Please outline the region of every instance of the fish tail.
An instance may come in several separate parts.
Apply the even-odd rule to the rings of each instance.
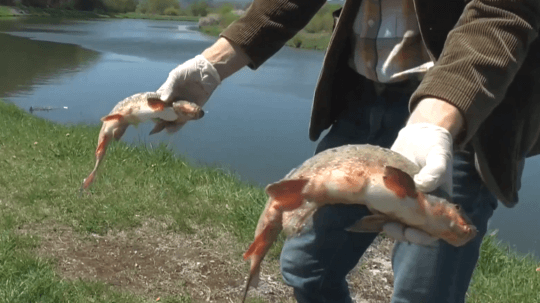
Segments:
[[[88,177],[84,179],[79,191],[80,193],[80,195],[92,184],[95,178],[96,172],[96,170],[93,170],[89,175]]]
[[[98,161],[103,157],[106,151],[106,148],[110,141],[111,137],[111,135],[110,134],[106,134],[101,137],[99,141],[98,146],[95,153],[96,158],[98,158]]]
[[[243,294],[242,303],[245,302],[246,297],[250,286],[256,286],[258,282],[259,271],[262,260],[264,256],[271,246],[280,230],[276,230],[276,227],[270,224],[263,229],[263,230],[255,239],[243,256],[244,260],[247,260],[251,258],[251,263],[249,275],[245,286]]]
[[[255,286],[258,284],[259,276],[259,271],[255,271],[257,272],[250,272],[244,288],[242,300],[241,302],[244,303],[247,297],[248,289],[249,291],[250,286]]]

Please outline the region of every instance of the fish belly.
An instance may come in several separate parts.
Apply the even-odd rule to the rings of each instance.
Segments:
[[[383,186],[381,182],[372,182],[366,186],[365,192],[364,203],[369,209],[378,211],[409,225],[414,226],[422,225],[426,224],[427,220],[425,212],[421,210],[417,199],[407,196],[405,198],[401,198],[392,191]]]
[[[138,121],[136,122],[143,122],[148,121],[148,120],[157,118],[162,119],[168,121],[173,121],[177,119],[177,115],[171,107],[166,108],[161,111],[156,111],[152,109],[149,107],[143,107],[135,115]]]

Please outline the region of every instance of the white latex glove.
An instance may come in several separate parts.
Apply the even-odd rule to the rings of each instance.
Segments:
[[[430,192],[439,187],[449,195],[452,196],[452,166],[453,156],[452,147],[453,143],[452,136],[446,129],[429,123],[415,123],[408,124],[400,131],[396,140],[392,146],[391,150],[398,152],[419,166],[422,169],[414,177],[415,184],[418,190],[425,192]],[[390,236],[399,241],[405,241],[427,246],[432,245],[437,239],[420,230],[414,228],[410,228],[398,223],[388,223],[382,229]]]
[[[193,102],[202,107],[206,103],[213,92],[222,81],[215,67],[202,55],[197,56],[183,63],[171,71],[166,81],[157,91],[163,101],[170,102],[180,100],[184,100]]]

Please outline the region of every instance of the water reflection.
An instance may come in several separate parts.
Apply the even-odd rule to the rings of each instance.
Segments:
[[[0,74],[0,96],[8,96],[15,92],[20,93],[29,92],[35,85],[42,85],[62,75],[70,73],[75,73],[88,68],[97,62],[101,55],[100,53],[82,48],[75,45],[63,44],[31,40],[0,33],[0,51],[0,66],[2,66],[2,70]]]

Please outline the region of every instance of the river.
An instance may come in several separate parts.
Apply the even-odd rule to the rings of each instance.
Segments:
[[[170,70],[199,53],[214,42],[215,38],[203,35],[194,29],[196,23],[188,22],[117,19],[87,21],[35,18],[14,20],[0,20],[0,97],[27,110],[32,106],[69,107],[45,112],[33,112],[37,116],[65,124],[100,124],[99,119],[108,113],[117,102],[134,93],[145,91],[155,91],[165,80]],[[213,94],[205,109],[207,113],[203,119],[189,123],[180,131],[172,136],[165,134],[147,135],[153,126],[149,123],[129,128],[122,140],[132,144],[154,145],[164,143],[177,153],[187,158],[191,163],[218,166],[233,172],[246,182],[263,185],[276,181],[312,155],[316,142],[311,142],[307,135],[312,96],[324,54],[318,51],[300,50],[285,47],[256,71],[245,68],[224,81]],[[518,207],[508,209],[500,205],[490,223],[490,229],[499,229],[498,237],[520,251],[540,255],[540,245],[536,232],[540,226],[537,216],[540,212],[536,186],[540,180],[540,157],[527,160]]]

